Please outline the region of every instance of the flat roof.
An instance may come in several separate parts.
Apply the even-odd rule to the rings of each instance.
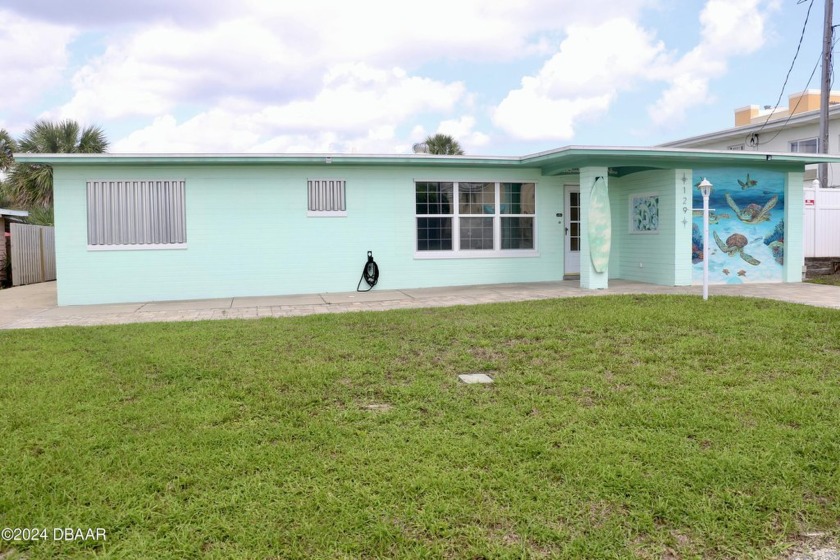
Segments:
[[[600,166],[615,168],[668,168],[721,165],[745,165],[758,162],[775,168],[800,169],[806,165],[825,162],[840,163],[840,156],[778,152],[763,152],[656,147],[568,146],[547,151],[521,156],[447,156],[424,154],[287,154],[207,153],[125,154],[115,153],[93,154],[42,154],[26,153],[14,154],[15,160],[22,163],[41,163],[56,166],[173,165],[300,165],[454,167],[539,168],[545,176],[569,173],[581,167]]]
[[[15,210],[0,208],[0,216],[5,216],[20,217],[24,218],[29,216],[29,212],[21,210]]]

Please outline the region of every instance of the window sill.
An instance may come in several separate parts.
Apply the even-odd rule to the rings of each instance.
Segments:
[[[327,218],[334,217],[347,217],[347,211],[307,211],[307,217],[323,217]]]
[[[540,256],[539,251],[535,250],[504,250],[500,251],[414,251],[414,259],[419,260],[460,259],[471,259],[482,258],[486,259],[505,258],[535,258]]]
[[[188,248],[187,243],[183,243],[179,244],[145,244],[123,245],[88,245],[86,250],[95,252],[104,251],[121,251],[166,250],[184,250]]]

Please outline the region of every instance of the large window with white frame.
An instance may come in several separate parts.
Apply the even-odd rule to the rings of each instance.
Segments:
[[[812,138],[808,139],[802,139],[789,142],[789,146],[790,152],[797,153],[818,153],[819,149],[819,142],[818,138]]]
[[[87,181],[87,224],[89,249],[166,249],[186,247],[185,180],[116,180],[112,181]]]
[[[528,254],[536,251],[535,230],[536,184],[526,182],[447,182],[417,181],[415,185],[416,239],[416,250],[418,255],[429,256],[482,256]]]

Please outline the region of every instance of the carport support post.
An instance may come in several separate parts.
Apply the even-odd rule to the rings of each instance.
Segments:
[[[805,254],[804,249],[804,215],[805,211],[804,202],[804,172],[787,172],[786,177],[784,204],[784,222],[785,220],[783,282],[801,282],[802,278]]]
[[[580,287],[587,289],[606,289],[608,285],[608,269],[600,273],[595,271],[591,260],[588,228],[589,222],[588,218],[593,186],[597,177],[602,177],[607,184],[609,180],[607,167],[582,167],[580,171],[580,204],[581,220]]]

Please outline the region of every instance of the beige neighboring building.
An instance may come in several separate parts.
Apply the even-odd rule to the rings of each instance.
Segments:
[[[750,150],[764,152],[819,153],[819,118],[820,90],[810,90],[790,95],[787,107],[779,107],[752,105],[734,110],[734,127],[662,144],[663,147],[732,150]],[[828,154],[840,154],[840,92],[832,91],[830,95]],[[828,187],[840,187],[840,164],[829,164]],[[805,183],[809,187],[817,176],[817,165],[806,166]]]

